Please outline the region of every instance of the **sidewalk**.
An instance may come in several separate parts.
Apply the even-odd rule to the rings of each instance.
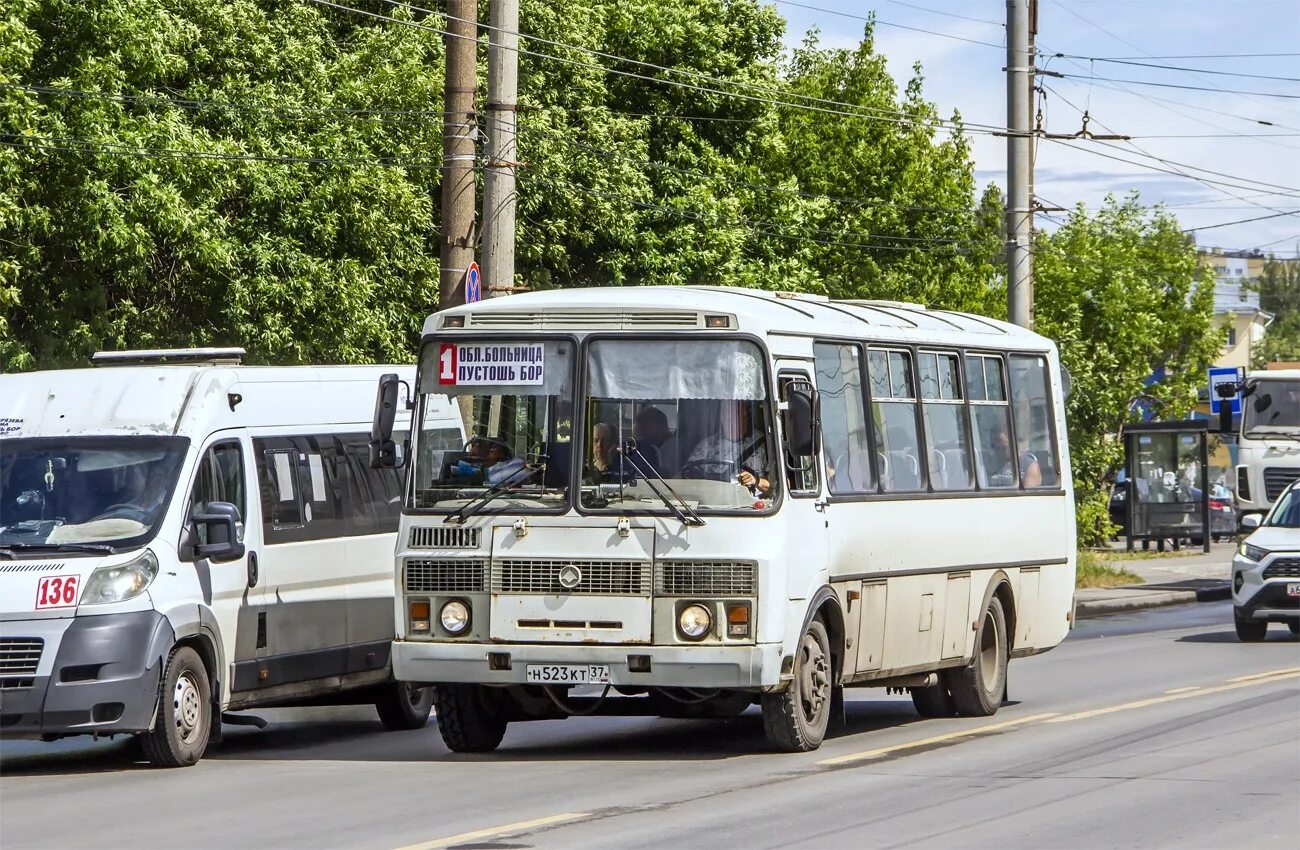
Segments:
[[[1211,545],[1211,552],[1207,554],[1198,549],[1165,554],[1161,557],[1128,560],[1118,557],[1108,561],[1140,576],[1144,583],[1108,588],[1090,588],[1077,590],[1075,616],[1079,619],[1162,606],[1231,599],[1230,578],[1231,561],[1237,542],[1228,541]],[[1115,551],[1116,556],[1123,556],[1123,547]]]

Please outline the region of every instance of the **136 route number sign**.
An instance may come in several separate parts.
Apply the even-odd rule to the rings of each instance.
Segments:
[[[40,578],[38,582],[36,602],[36,609],[70,607],[75,607],[79,590],[79,576],[74,575],[66,576],[45,576]]]

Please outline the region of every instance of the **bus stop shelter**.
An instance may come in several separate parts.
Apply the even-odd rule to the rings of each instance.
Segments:
[[[1209,504],[1206,488],[1208,465],[1208,435],[1205,421],[1188,421],[1127,424],[1122,432],[1125,450],[1125,466],[1129,484],[1127,503],[1128,517],[1126,533],[1127,548],[1132,551],[1139,540],[1146,550],[1154,540],[1162,552],[1168,540],[1176,550],[1185,542],[1203,547],[1209,553],[1211,536]]]

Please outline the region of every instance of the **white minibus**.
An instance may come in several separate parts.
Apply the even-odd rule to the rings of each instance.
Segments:
[[[1237,498],[1242,516],[1253,514],[1261,518],[1291,483],[1300,478],[1300,369],[1251,372],[1246,379],[1236,462]]]
[[[426,320],[415,388],[412,459],[396,550],[401,593],[392,662],[398,679],[435,687],[440,733],[453,751],[492,751],[512,721],[590,713],[729,716],[757,702],[772,746],[789,752],[819,747],[846,686],[907,688],[922,715],[989,715],[1003,703],[1008,660],[1049,650],[1066,636],[1073,617],[1075,530],[1060,367],[1053,342],[1008,323],[912,305],[710,287],[630,287],[538,292],[448,309]],[[470,434],[466,452],[425,451],[427,442],[441,447],[438,415],[450,401],[460,406]]]
[[[376,381],[395,367],[248,367],[239,365],[239,348],[96,354],[96,368],[0,375],[0,737],[137,734],[150,761],[162,765],[193,764],[221,731],[222,713],[249,708],[327,703],[374,703],[386,727],[401,729],[425,725],[431,696],[392,681],[390,661],[394,596],[392,562],[402,483],[395,469],[371,469],[367,456]],[[459,417],[447,404],[429,406],[427,439],[460,444]],[[413,367],[396,367],[396,373],[413,380]]]

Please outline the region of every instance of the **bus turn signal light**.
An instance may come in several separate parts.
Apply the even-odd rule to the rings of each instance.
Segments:
[[[414,600],[409,603],[409,611],[410,631],[415,632],[430,632],[430,620],[431,608],[429,600]]]
[[[727,637],[748,637],[750,626],[750,609],[749,604],[727,605]]]

